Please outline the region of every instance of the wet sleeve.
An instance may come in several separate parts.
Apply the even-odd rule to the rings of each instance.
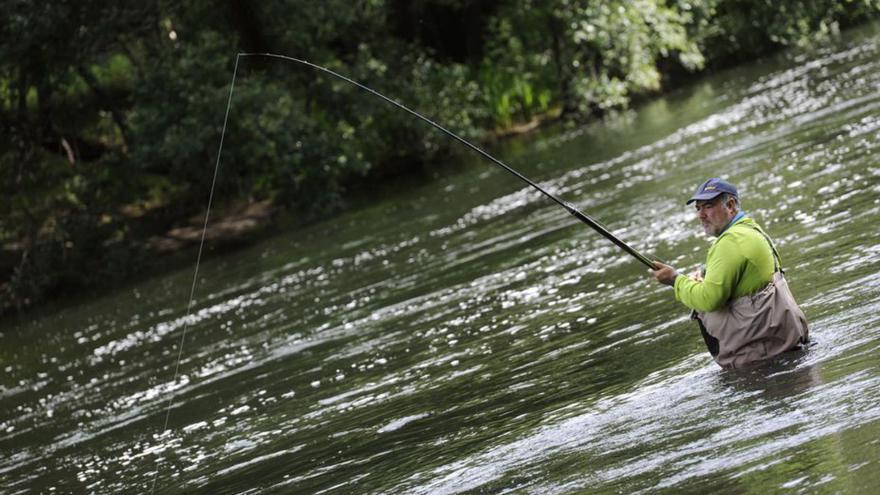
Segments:
[[[707,259],[706,274],[702,282],[695,281],[686,276],[680,275],[676,278],[674,286],[676,299],[688,307],[697,311],[710,312],[720,309],[730,298],[741,274],[741,269],[745,261],[732,238],[723,237],[711,248]]]

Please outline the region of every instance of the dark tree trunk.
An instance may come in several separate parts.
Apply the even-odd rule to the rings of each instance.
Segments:
[[[250,2],[243,0],[232,0],[229,2],[231,22],[240,39],[242,50],[249,52],[264,52],[269,51],[267,43],[256,10],[258,2]]]

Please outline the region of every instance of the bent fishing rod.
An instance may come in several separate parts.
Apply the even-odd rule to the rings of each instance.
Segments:
[[[280,59],[305,65],[340,79],[368,92],[422,120],[463,144],[483,157],[500,166],[567,210],[573,216],[593,229],[604,237],[651,269],[657,269],[653,261],[616,236],[600,223],[568,202],[547,191],[531,180],[503,162],[460,136],[421,114],[390,98],[356,81],[325,67],[300,59],[284,55],[269,53],[239,53],[237,57],[264,57]]]

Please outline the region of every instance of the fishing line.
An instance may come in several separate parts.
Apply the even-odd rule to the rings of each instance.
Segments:
[[[178,353],[172,383],[176,383],[179,372],[179,365],[181,360],[184,341],[190,320],[199,270],[206,234],[219,168],[223,145],[232,98],[237,70],[241,54],[236,57],[229,93],[215,166],[205,217],[189,298],[186,315],[178,347]],[[173,401],[173,394],[169,394],[165,417],[160,436],[166,433]],[[159,472],[158,464],[159,460],[157,456],[157,464],[152,483],[150,494],[154,493]]]
[[[220,163],[227,124],[232,101],[237,70],[241,57],[263,57],[280,59],[308,66],[347,82],[407,112],[424,121],[463,144],[483,157],[500,166],[564,208],[575,217],[592,228],[601,235],[650,268],[655,269],[654,262],[611,233],[605,226],[567,202],[559,198],[492,155],[425,116],[394,100],[356,81],[325,67],[298,58],[272,53],[246,53],[242,52],[237,54],[234,67],[215,166],[197,258],[184,324],[178,346],[178,354],[172,383],[176,382],[179,372],[179,366],[182,356],[183,346],[190,319],[199,269]],[[169,395],[161,436],[166,433],[173,401],[173,395]],[[150,493],[154,493],[159,472],[157,464]]]

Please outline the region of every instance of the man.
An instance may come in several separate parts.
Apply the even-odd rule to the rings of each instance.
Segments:
[[[649,270],[657,281],[674,287],[676,299],[694,311],[691,317],[697,321],[710,352],[718,364],[726,368],[738,368],[763,362],[808,342],[808,326],[804,315],[797,305],[783,276],[778,255],[773,244],[757,223],[742,211],[737,190],[732,184],[717,178],[712,178],[701,184],[686,204],[695,203],[696,211],[705,233],[717,238],[708,251],[704,272],[686,276],[679,274],[670,266],[655,261],[656,270]]]

